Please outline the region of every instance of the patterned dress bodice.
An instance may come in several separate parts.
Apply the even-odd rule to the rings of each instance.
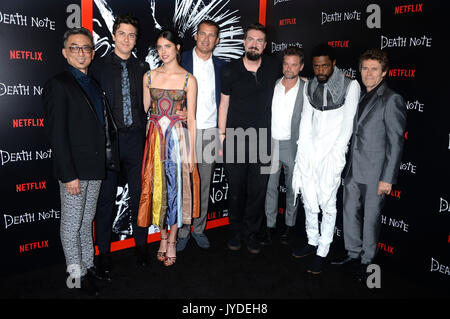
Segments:
[[[163,117],[167,117],[172,122],[175,120],[179,120],[179,116],[175,113],[181,110],[187,106],[186,101],[186,90],[189,77],[190,73],[186,73],[183,89],[169,89],[155,88],[151,87],[151,80],[150,71],[148,71],[147,74],[149,81],[149,87],[151,98],[151,106],[148,112],[148,119],[152,118],[160,120]]]
[[[167,115],[171,116],[176,114],[176,112],[181,110],[185,107],[185,103],[186,93],[184,90],[174,89],[170,90],[157,88],[150,88],[151,98],[151,106],[150,111],[152,115],[156,115],[160,116],[163,115]]]

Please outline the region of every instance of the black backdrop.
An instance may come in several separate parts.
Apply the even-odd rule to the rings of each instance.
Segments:
[[[96,57],[103,56],[113,45],[111,33],[113,17],[121,13],[131,13],[139,19],[141,31],[134,54],[148,61],[153,69],[158,64],[154,50],[154,39],[158,30],[163,27],[171,27],[177,30],[183,40],[183,50],[193,49],[193,37],[197,23],[207,17],[219,22],[222,28],[221,43],[215,50],[215,55],[226,60],[239,57],[242,53],[242,27],[258,20],[259,1],[245,3],[235,0],[217,0],[207,1],[197,0],[179,1],[177,6],[175,1],[121,1],[117,0],[101,1],[84,0],[78,1],[23,1],[2,1],[0,5],[0,62],[2,66],[0,77],[0,172],[1,176],[0,239],[4,245],[0,265],[2,274],[6,275],[13,272],[20,272],[64,260],[59,237],[60,204],[58,183],[52,177],[51,152],[46,136],[40,95],[45,81],[51,76],[65,68],[66,63],[61,53],[63,35],[68,27],[91,25],[96,46]],[[123,175],[117,191],[115,219],[113,227],[113,251],[134,245],[129,217],[127,185]],[[222,166],[217,164],[212,180],[207,228],[217,227],[228,223],[226,201],[228,189]],[[158,229],[152,226],[149,231],[149,241],[158,240]]]
[[[306,63],[302,76],[312,76],[309,51],[318,42],[328,42],[337,48],[337,65],[360,80],[357,64],[358,55],[368,48],[381,48],[389,54],[391,70],[387,79],[390,86],[402,94],[407,102],[408,118],[404,150],[399,179],[381,215],[382,231],[379,245],[380,253],[390,263],[413,278],[433,281],[437,285],[448,284],[450,261],[449,255],[450,235],[450,197],[448,183],[448,169],[450,145],[449,112],[443,96],[448,82],[444,80],[447,59],[443,49],[444,37],[439,24],[445,22],[444,1],[371,1],[349,0],[337,2],[325,1],[272,0],[261,2],[266,8],[265,22],[270,30],[266,53],[280,56],[282,49],[291,44],[300,46],[306,50]],[[40,96],[43,85],[47,78],[64,68],[65,62],[60,52],[62,36],[67,27],[80,22],[81,3],[47,1],[2,1],[0,8],[0,62],[2,66],[0,77],[0,176],[1,183],[0,234],[3,247],[1,262],[2,274],[24,271],[63,260],[59,237],[59,201],[58,186],[51,174],[51,151],[46,140]],[[219,20],[224,30],[220,45],[214,54],[225,59],[237,58],[242,52],[242,28],[258,19],[260,1],[215,0],[179,1],[179,7],[175,7],[175,1],[128,1],[111,0],[107,1],[93,1],[93,28],[98,57],[111,46],[111,17],[121,12],[130,12],[141,20],[141,33],[135,54],[145,59],[154,67],[157,63],[151,51],[157,29],[163,26],[176,27],[184,39],[184,50],[193,47],[192,37],[197,19],[208,16]],[[211,192],[209,226],[226,224],[226,203],[227,185],[221,167],[217,166]],[[127,206],[126,185],[123,181],[118,189],[117,208],[120,216],[115,223],[114,233],[116,242],[126,242],[130,235]],[[333,247],[342,246],[342,216],[339,210]],[[203,13],[194,9],[199,2]],[[150,233],[156,233],[158,229],[151,229]]]
[[[443,98],[445,83],[442,71],[434,67],[443,51],[443,41],[441,25],[446,11],[443,1],[323,1],[270,0],[267,4],[267,18],[270,35],[268,47],[271,53],[280,56],[283,48],[290,44],[301,47],[306,51],[304,76],[311,77],[312,73],[310,52],[312,47],[323,41],[336,48],[338,66],[361,82],[358,67],[358,56],[368,48],[377,48],[387,52],[390,60],[390,70],[387,77],[388,84],[403,96],[407,104],[407,123],[404,152],[401,163],[398,183],[393,189],[381,214],[382,228],[379,241],[379,254],[403,273],[417,279],[432,280],[437,284],[447,282],[450,274],[450,229],[448,173],[449,153],[449,110]],[[339,209],[333,247],[343,246],[342,214]],[[343,199],[340,191],[338,203]]]
[[[66,8],[72,2],[66,1],[51,2],[19,1],[3,1],[0,5],[0,62],[1,66],[0,81],[0,157],[1,203],[0,207],[2,252],[1,261],[2,273],[7,274],[13,271],[21,271],[54,262],[63,258],[59,237],[59,224],[60,212],[58,186],[51,174],[51,151],[44,132],[43,110],[41,104],[41,92],[47,78],[63,69],[66,63],[61,54],[62,36],[66,29]]]

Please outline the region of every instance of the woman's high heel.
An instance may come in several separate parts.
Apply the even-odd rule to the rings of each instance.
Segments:
[[[167,256],[167,254],[166,253],[166,257],[164,261],[164,266],[168,267],[174,265],[176,262],[176,256]],[[173,247],[175,252],[176,252],[176,245],[177,241],[173,241],[175,242],[168,242],[168,246],[169,245]]]
[[[164,262],[166,259],[166,251],[159,251],[158,249],[157,256],[157,260],[161,262]],[[168,240],[167,236],[166,238],[161,238],[161,241],[165,240],[166,241]],[[167,248],[166,249],[167,251]]]

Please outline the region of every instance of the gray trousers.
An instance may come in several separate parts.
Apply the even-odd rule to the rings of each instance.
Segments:
[[[295,225],[296,221],[298,201],[293,205],[295,198],[292,188],[292,179],[295,161],[295,152],[291,151],[292,143],[285,141],[279,141],[279,163],[271,163],[277,165],[277,171],[269,176],[265,202],[265,210],[267,221],[267,227],[276,227],[276,220],[278,212],[278,196],[279,192],[278,189],[281,170],[281,165],[284,165],[284,171],[286,190],[286,200],[285,221],[286,225],[291,227]]]
[[[355,182],[351,175],[344,181],[343,204],[343,220],[344,240],[345,248],[350,258],[356,258],[361,257],[361,262],[365,264],[371,264],[378,250],[378,239],[380,227],[380,218],[381,210],[384,204],[386,194],[379,196],[377,195],[378,183],[368,184],[363,184]]]
[[[211,128],[207,129],[197,129],[196,134],[196,141],[197,167],[200,179],[200,217],[192,219],[193,232],[197,234],[203,233],[206,226],[208,211],[209,195],[211,178],[214,167],[218,149],[217,146],[218,139],[217,128]],[[178,238],[186,238],[190,232],[190,225],[185,224],[178,230]]]
[[[93,267],[94,263],[94,249],[92,231],[92,223],[95,215],[98,196],[101,184],[101,180],[80,180],[81,190],[80,194],[74,195],[69,194],[66,189],[65,184],[59,181],[60,190],[61,206],[60,235],[68,272],[72,273],[72,277],[78,277],[77,274],[84,276],[89,268]]]

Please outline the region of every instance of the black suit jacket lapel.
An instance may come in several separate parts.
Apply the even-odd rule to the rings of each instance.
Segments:
[[[115,101],[114,102],[115,91],[113,66],[113,52],[112,52],[105,58],[105,62],[101,69],[102,75],[101,86],[105,91],[107,94],[108,100],[110,103],[110,105],[114,105]]]
[[[66,71],[67,79],[68,84],[74,87],[78,90],[80,94],[86,102],[96,120],[100,127],[101,125],[96,112],[92,103],[84,90],[70,71]]]
[[[142,83],[142,80],[143,74],[141,74],[141,68],[137,59],[132,56],[131,55],[129,64],[131,71],[132,76],[133,74],[133,79],[130,79],[130,81],[135,81],[134,83],[138,84],[137,85],[136,89],[137,93],[137,100],[139,106],[141,104],[138,102],[143,100],[142,93],[142,89],[138,89],[140,88],[139,83]]]
[[[184,62],[184,66],[186,70],[192,74],[194,73],[193,64],[193,59],[194,49],[193,49],[185,56],[187,57],[185,61]]]

